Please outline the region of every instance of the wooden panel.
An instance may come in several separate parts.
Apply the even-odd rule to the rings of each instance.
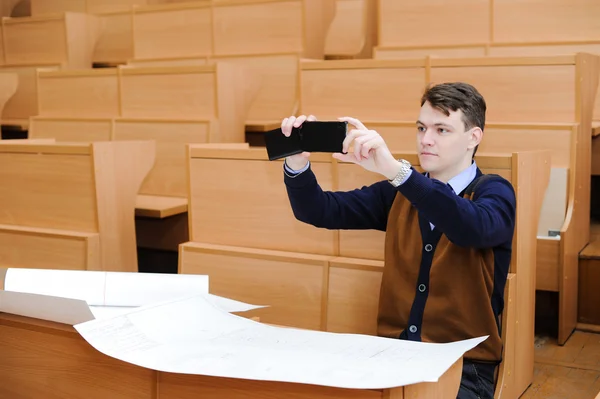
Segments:
[[[161,373],[159,377],[160,393],[160,399],[191,399],[205,397],[235,399],[266,399],[275,398],[298,399],[379,399],[388,398],[388,396],[383,396],[381,390],[350,390],[331,387],[297,384],[273,382],[266,384],[262,381],[237,379],[230,379],[178,374],[165,374]],[[389,398],[404,398],[400,392],[400,396],[389,396]]]
[[[596,282],[600,281],[600,259],[584,259],[579,261],[579,280],[578,315],[578,322],[600,325],[600,309],[597,304],[600,303],[600,291]]]
[[[134,11],[134,59],[150,59],[180,57],[205,56],[212,54],[212,19],[211,8],[201,3],[197,5],[194,2],[194,7],[183,6],[179,5],[147,8],[142,8]]]
[[[98,63],[122,63],[127,61],[133,57],[133,37],[132,16],[131,12],[123,12],[119,13],[102,14],[97,16],[100,22],[101,30],[92,57],[92,61]]]
[[[321,329],[321,307],[328,257],[305,254],[286,253],[269,251],[191,243],[187,243],[182,245],[180,254],[182,258],[179,272],[183,274],[210,274],[210,293],[217,295],[258,305],[270,305],[261,311],[261,322],[313,329]]]
[[[16,73],[4,72],[4,74],[0,68],[0,113],[2,111],[9,100],[15,95],[18,85],[18,76]]]
[[[383,269],[383,262],[379,261],[365,260],[346,258],[335,258],[330,262],[327,310],[327,331],[333,332],[377,335],[377,319],[380,287]]]
[[[73,270],[99,270],[100,266],[99,251],[99,236],[95,233],[86,233],[70,232],[50,229],[24,228],[6,225],[0,225],[0,262],[6,267]]]
[[[66,34],[65,19],[61,17],[54,17],[50,18],[45,17],[36,17],[9,19],[3,21],[5,50],[7,64],[15,64],[19,65],[28,64],[61,63],[67,59],[67,46]]]
[[[546,0],[542,2],[535,0],[505,0],[493,2],[494,12],[493,36],[495,41],[504,42],[521,42],[570,41],[596,39],[600,36],[600,22],[597,17],[600,13],[600,4],[595,0]]]
[[[156,398],[156,372],[119,361],[102,354],[91,346],[71,328],[67,331],[55,331],[45,328],[15,326],[8,318],[12,315],[0,314],[0,334],[3,338],[0,342],[0,349],[3,354],[0,360],[0,369],[2,373],[0,388],[0,397],[31,399],[42,397],[48,399],[72,398],[101,399],[111,398],[118,399],[143,399]]]
[[[336,8],[335,15],[329,27],[325,41],[325,54],[328,56],[349,56],[357,58],[371,58],[372,54],[372,48],[377,39],[377,22],[376,5],[374,1],[366,0],[335,0]]]
[[[0,181],[2,187],[11,187],[11,190],[0,190],[0,223],[5,224],[71,230],[85,232],[98,232],[93,171],[90,156],[61,154],[13,153],[0,146]]]
[[[139,193],[143,194],[187,197],[188,174],[186,164],[187,156],[186,147],[187,143],[203,143],[208,142],[210,123],[202,121],[193,122],[175,121],[156,121],[116,120],[114,140],[156,140],[156,160],[151,171],[144,181]]]
[[[86,4],[86,0],[30,0],[31,14],[33,16],[38,16],[52,13],[75,12],[85,13],[87,11]]]
[[[190,237],[192,241],[237,246],[330,255],[335,251],[334,232],[317,228],[297,221],[290,208],[285,187],[282,182],[283,176],[283,167],[281,163],[258,160],[206,159],[193,158],[190,163],[191,198],[190,202],[191,218],[191,226]],[[324,189],[332,189],[331,164],[313,162],[312,167],[319,178],[319,182]],[[240,207],[240,201],[245,205]]]
[[[117,71],[109,69],[97,69],[93,70],[72,72],[67,71],[47,72],[39,72],[38,84],[39,112],[40,116],[71,117],[81,118],[86,117],[114,117],[119,115],[119,92]]]
[[[144,6],[147,4],[151,4],[157,0],[86,0],[88,13],[104,13],[121,12],[129,10],[133,6]]]
[[[0,319],[0,333],[3,337],[0,347],[4,355],[0,361],[0,369],[7,371],[0,375],[0,395],[11,398],[36,399],[42,396],[48,399],[70,398],[77,399],[96,399],[109,397],[116,399],[189,399],[203,397],[219,397],[235,399],[252,397],[258,399],[281,397],[293,399],[322,399],[424,398],[450,399],[455,397],[459,387],[462,364],[462,357],[450,367],[437,382],[416,384],[390,390],[346,389],[315,385],[223,378],[158,372],[129,364],[104,355],[92,347],[69,326],[6,314],[1,314]]]
[[[549,42],[551,43],[539,44],[527,44],[503,45],[499,44],[489,46],[488,55],[493,56],[538,56],[561,55],[567,55],[582,52],[596,54],[600,54],[600,42],[565,44],[555,43]]]
[[[444,58],[461,58],[482,57],[486,55],[486,49],[485,45],[477,45],[479,46],[451,47],[418,47],[414,48],[404,47],[379,47],[374,50],[374,59],[389,59],[412,58],[417,58],[429,56]]]
[[[261,80],[259,90],[253,101],[246,118],[246,124],[257,124],[272,121],[280,122],[284,116],[293,114],[297,99],[298,75],[298,56],[293,54],[285,55],[262,56],[248,56],[215,58],[220,60],[247,68],[250,72],[255,74],[256,78]]]
[[[408,2],[393,0],[381,0],[379,4],[379,44],[383,46],[393,46],[441,44],[461,44],[472,43],[475,38],[487,40],[489,33],[490,13],[488,0],[464,0],[449,2],[442,0],[433,0],[425,2],[412,1]],[[454,29],[449,27],[454,25]]]
[[[555,127],[549,126],[546,130],[543,125],[527,127],[529,126],[497,127],[492,125],[485,129],[483,139],[479,147],[478,152],[499,153],[507,153],[537,150],[551,150],[552,166],[558,168],[568,168],[570,163],[572,136],[572,129],[567,126],[562,127],[558,126]]]
[[[35,117],[31,119],[29,129],[29,138],[54,138],[58,141],[91,142],[94,141],[107,141],[111,140],[112,120],[108,119],[104,120],[50,119],[45,119],[41,117]]]
[[[67,13],[59,16],[52,15],[37,17],[26,17],[3,20],[4,47],[6,64],[20,65],[63,64],[65,68],[91,68],[91,50],[95,44],[98,33],[99,22],[94,16],[78,13]]]
[[[592,139],[592,144],[591,146],[592,150],[591,158],[592,156],[591,165],[591,174],[595,176],[599,176],[600,174],[600,137],[598,136],[597,136]]]
[[[575,107],[575,70],[572,66],[564,65],[532,66],[491,66],[433,67],[431,71],[431,82],[436,83],[451,81],[466,81],[475,86],[479,90],[486,100],[487,106],[487,121],[535,122],[562,123],[576,122]],[[505,101],[508,97],[512,101]]]
[[[300,112],[304,114],[315,114],[320,120],[335,119],[342,116],[350,115],[361,120],[413,120],[418,114],[420,105],[418,101],[426,85],[424,68],[373,68],[307,69],[311,63],[303,63],[303,70],[301,71]],[[338,61],[327,61],[332,64]],[[345,64],[338,63],[341,67]]]
[[[179,119],[210,119],[216,116],[216,84],[215,66],[205,67],[131,68],[121,68],[122,116],[129,118],[156,118]]]
[[[224,55],[241,55],[303,52],[303,33],[304,35],[302,1],[296,0],[295,1],[267,2],[257,2],[248,4],[243,2],[228,2],[216,3],[213,10],[214,24],[214,52],[215,56]]]

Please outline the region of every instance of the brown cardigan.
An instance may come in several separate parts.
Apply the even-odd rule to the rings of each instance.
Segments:
[[[429,222],[419,217],[417,209],[402,195],[397,195],[389,214],[385,245],[385,262],[379,302],[378,332],[381,336],[442,343],[489,335],[488,339],[464,355],[472,360],[500,362],[502,353],[502,345],[497,322],[491,304],[494,285],[494,274],[495,260],[493,249],[478,249],[470,247],[460,247],[450,242],[447,237],[436,229],[430,231]]]

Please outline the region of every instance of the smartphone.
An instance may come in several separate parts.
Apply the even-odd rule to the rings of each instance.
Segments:
[[[348,122],[334,121],[306,121],[298,128],[293,128],[290,137],[284,136],[280,128],[269,131],[265,133],[265,142],[268,154],[269,160],[274,160],[297,154],[304,152],[324,152],[329,153],[342,152],[342,147],[347,131]]]

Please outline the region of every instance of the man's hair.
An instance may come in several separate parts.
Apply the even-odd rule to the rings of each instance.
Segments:
[[[483,132],[485,123],[486,103],[482,95],[472,85],[461,82],[453,82],[451,83],[443,83],[435,85],[430,85],[425,91],[421,99],[421,107],[427,100],[432,107],[438,109],[449,117],[450,111],[456,111],[460,109],[463,114],[463,121],[466,131],[474,127],[479,127]],[[474,156],[477,150],[476,146],[472,155]]]

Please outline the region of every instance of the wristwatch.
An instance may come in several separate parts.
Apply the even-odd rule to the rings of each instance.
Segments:
[[[388,180],[392,186],[397,187],[402,183],[403,183],[410,171],[412,167],[412,165],[407,161],[403,159],[401,159],[397,160],[401,163],[401,167],[400,170],[396,176],[392,180]]]

